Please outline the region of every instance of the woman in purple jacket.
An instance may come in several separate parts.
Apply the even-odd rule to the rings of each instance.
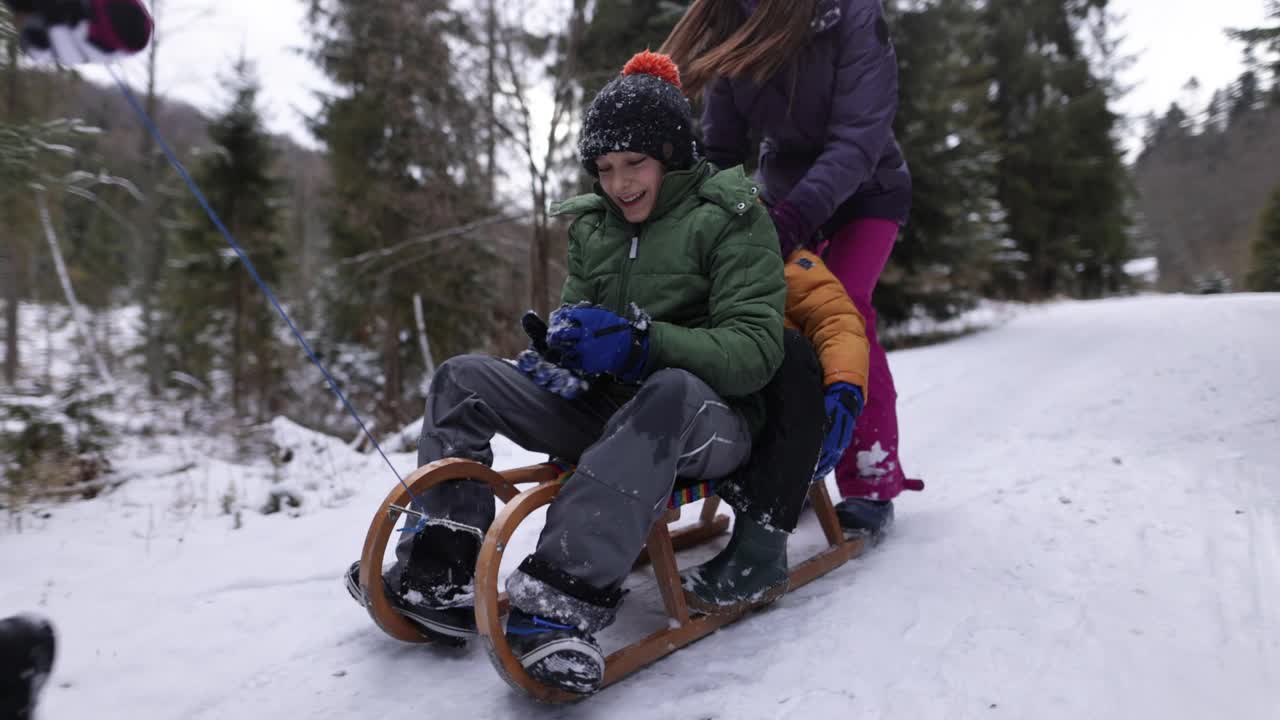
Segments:
[[[895,388],[885,354],[877,338],[872,292],[911,208],[911,177],[892,128],[897,106],[897,60],[879,0],[696,0],[661,48],[683,68],[685,93],[704,95],[703,131],[708,158],[723,168],[744,163],[752,139],[760,140],[759,175],[786,257],[793,247],[826,245],[825,258],[865,318],[871,353],[867,403],[858,419],[850,453],[846,451],[835,470],[843,501],[836,507],[846,529],[879,535],[893,521],[892,499],[905,489],[921,489],[920,481],[907,479],[899,462]]]

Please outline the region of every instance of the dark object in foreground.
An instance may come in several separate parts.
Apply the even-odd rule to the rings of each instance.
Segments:
[[[7,720],[28,720],[33,717],[39,694],[51,671],[55,653],[55,636],[51,624],[45,619],[31,615],[20,615],[0,620],[0,718]]]

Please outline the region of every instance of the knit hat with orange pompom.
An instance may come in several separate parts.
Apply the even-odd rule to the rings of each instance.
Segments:
[[[678,67],[668,56],[646,51],[636,55],[624,66],[621,75],[609,82],[595,97],[584,117],[578,144],[579,158],[590,175],[597,176],[596,159],[609,152],[634,152],[646,154],[662,162],[668,170],[686,169],[694,164],[698,156],[693,130],[692,107],[682,93]]]

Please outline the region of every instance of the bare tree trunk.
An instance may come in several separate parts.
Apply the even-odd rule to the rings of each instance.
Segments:
[[[426,331],[422,299],[421,294],[415,292],[414,297],[414,312],[421,351],[423,355],[427,378],[433,377],[435,370],[435,365],[432,353],[430,348],[428,336]]]
[[[497,29],[496,0],[488,0],[486,24],[488,52],[487,63],[487,95],[488,105],[487,128],[487,177],[490,197],[496,197],[496,151],[498,130],[496,120],[496,98],[498,90],[497,69],[497,54],[498,50]]]
[[[402,400],[401,394],[403,370],[399,350],[399,339],[401,328],[398,314],[393,308],[385,316],[386,323],[383,339],[384,380],[383,393],[383,401],[387,426],[394,428],[402,422],[401,414]]]
[[[539,216],[535,221],[530,251],[530,291],[532,308],[541,316],[546,318],[550,310],[549,281],[549,261],[548,257],[549,237],[549,230]]]
[[[12,386],[16,384],[20,360],[18,343],[19,307],[21,296],[21,275],[19,268],[21,253],[19,239],[11,234],[0,245],[0,283],[5,289],[5,320],[6,324],[4,378],[7,385]],[[4,204],[3,217],[12,218],[16,215],[15,203],[7,199]],[[17,234],[12,224],[6,223],[10,229],[4,232]]]
[[[23,254],[17,234],[17,213],[16,200],[10,195],[0,206],[0,218],[7,220],[3,224],[7,235],[0,244],[0,283],[5,287],[5,318],[6,324],[4,378],[9,387],[15,385],[20,362],[18,341],[19,305],[21,298],[21,275],[20,264]],[[6,75],[7,117],[15,122],[20,116],[18,74],[18,43],[10,41],[7,48],[8,63]]]
[[[243,362],[244,348],[243,330],[244,298],[243,278],[244,273],[241,269],[237,269],[236,277],[232,285],[232,297],[233,314],[231,331],[232,335],[231,362],[232,404],[235,415],[239,418],[243,413],[244,360]]]
[[[103,356],[99,351],[94,337],[85,318],[86,311],[77,301],[57,240],[56,232],[46,203],[42,193],[36,193],[36,199],[40,220],[55,263],[55,268],[78,333],[86,351],[90,353],[96,370],[102,381],[109,387],[114,386],[114,380],[106,366]]]
[[[158,159],[154,157],[152,138],[145,128],[140,128],[140,154],[143,159],[144,222],[140,235],[141,245],[139,252],[143,277],[139,289],[149,393],[153,396],[159,395],[163,381],[162,340],[156,311],[157,292],[165,257],[165,247],[156,218],[158,211],[158,188],[161,169]],[[155,0],[151,5],[156,27],[148,53],[148,70],[145,109],[149,116],[155,118],[157,103],[157,62],[161,38],[159,24],[163,0]]]
[[[533,155],[531,138],[527,139],[525,148],[528,158],[534,206],[534,224],[530,248],[530,302],[533,309],[545,317],[550,312],[551,296],[549,285],[550,271],[551,221],[548,204],[556,154],[563,139],[559,136],[574,108],[574,76],[577,70],[578,50],[585,27],[586,0],[574,0],[574,6],[564,37],[564,51],[554,83],[554,106],[547,136],[546,152],[539,167]],[[515,77],[517,70],[510,62],[508,68],[516,84],[516,92],[521,94],[522,90]],[[525,133],[529,134],[528,106],[524,98],[519,98],[526,114]]]

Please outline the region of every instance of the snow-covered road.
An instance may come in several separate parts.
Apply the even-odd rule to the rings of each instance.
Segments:
[[[240,529],[218,502],[234,481],[236,503],[257,504],[270,485],[269,470],[201,461],[195,469],[161,475],[198,457],[196,438],[131,441],[117,465],[138,478],[104,499],[52,509],[48,518],[0,527],[0,614],[29,609],[50,615],[60,629],[60,656],[43,708],[45,718],[632,718],[1117,718],[1272,720],[1280,717],[1280,295],[1166,296],[1044,306],[1027,310],[1003,327],[946,344],[894,354],[906,468],[928,482],[928,491],[904,497],[890,542],[772,606],[573,707],[538,707],[506,688],[478,645],[459,654],[402,644],[381,634],[349,599],[338,578],[358,553],[369,519],[392,479],[385,466],[323,437],[280,426],[300,457],[281,471],[308,499],[300,517],[243,512]],[[638,573],[614,642],[660,622],[660,601]],[[793,559],[813,548],[821,535],[810,517],[792,544]],[[503,443],[499,463],[508,466],[537,460]],[[531,548],[536,529],[516,537]],[[412,454],[392,456],[406,470]],[[688,553],[686,563],[714,551]]]

